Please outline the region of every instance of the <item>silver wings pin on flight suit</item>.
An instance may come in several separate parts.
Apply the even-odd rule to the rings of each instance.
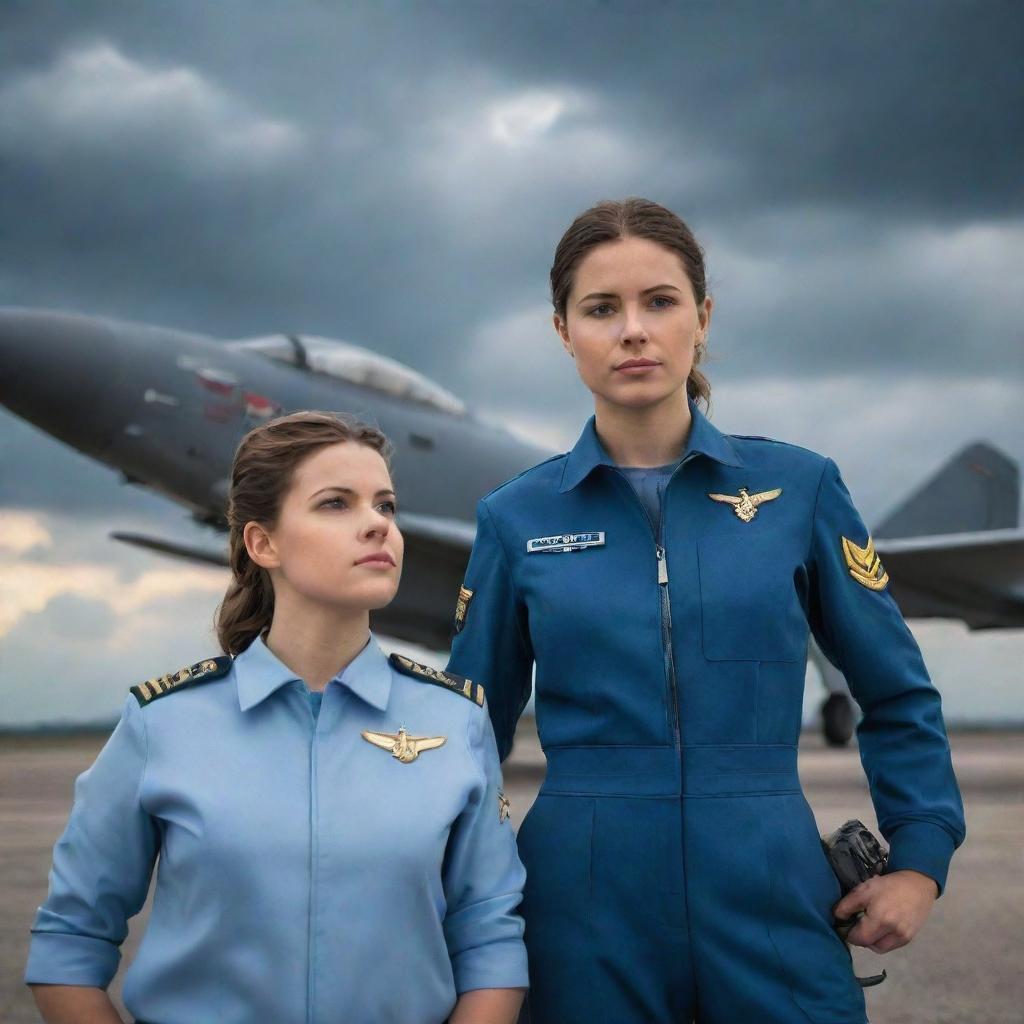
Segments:
[[[708,497],[716,501],[731,504],[735,513],[743,522],[748,523],[753,519],[757,512],[759,505],[768,501],[774,500],[782,494],[782,489],[778,488],[750,495],[745,487],[741,487],[737,496],[717,493],[709,493]]]
[[[446,737],[424,737],[410,736],[402,726],[397,734],[380,733],[364,730],[361,734],[364,739],[373,744],[390,752],[393,756],[404,764],[408,764],[416,760],[421,752],[442,746],[446,741]]]

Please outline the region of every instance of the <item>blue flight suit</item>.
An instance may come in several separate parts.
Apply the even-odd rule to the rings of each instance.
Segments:
[[[860,751],[882,833],[892,846],[889,870],[913,868],[944,884],[951,853],[964,837],[963,813],[936,692],[870,546],[868,535],[833,462],[805,449],[763,438],[722,435],[691,402],[693,422],[686,450],[665,491],[659,536],[633,489],[601,446],[591,418],[573,450],[534,467],[491,492],[479,502],[476,540],[457,608],[450,669],[485,683],[500,754],[507,757],[536,663],[536,715],[548,776],[518,835],[527,877],[523,908],[531,970],[531,1024],[588,1022],[864,1024],[865,1002],[830,913],[840,894],[798,779],[797,757],[809,629],[845,675],[865,715],[859,729]]]
[[[317,714],[304,683],[258,638],[235,659],[218,658],[133,690],[115,730],[92,767],[79,778],[68,827],[55,847],[49,894],[35,917],[26,982],[106,987],[116,972],[128,919],[140,910],[158,857],[153,907],[141,946],[126,975],[123,1000],[136,1019],[154,1024],[250,1024],[257,1020],[286,1024],[439,1024],[449,1017],[458,994],[471,989],[527,986],[526,956],[519,914],[523,873],[501,791],[500,769],[482,689],[384,654],[374,637],[326,688]],[[407,730],[403,761],[380,736],[400,737]],[[444,740],[412,754],[407,736]]]

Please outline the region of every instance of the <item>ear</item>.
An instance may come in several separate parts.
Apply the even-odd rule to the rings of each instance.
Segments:
[[[559,336],[563,346],[569,355],[574,359],[574,351],[570,340],[566,323],[556,312],[552,319],[553,325],[556,332]]]
[[[274,569],[280,567],[280,560],[277,553],[270,535],[262,525],[254,521],[249,521],[243,529],[243,539],[250,558],[255,564],[265,569]]]
[[[698,318],[700,326],[698,337],[698,341],[706,343],[714,304],[712,297],[708,294],[702,303],[698,308]]]

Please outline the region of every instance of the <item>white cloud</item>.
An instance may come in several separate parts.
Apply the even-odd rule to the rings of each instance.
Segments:
[[[18,725],[62,721],[100,721],[114,716],[132,683],[218,653],[212,627],[213,613],[228,584],[227,570],[182,564],[113,543],[106,534],[112,521],[76,520],[69,514],[30,515],[11,511],[1,514],[0,531],[20,519],[19,536],[32,536],[26,525],[52,543],[0,553],[0,695],[0,725]]]
[[[55,599],[67,595],[102,601],[124,620],[124,632],[130,636],[134,630],[131,617],[144,611],[153,603],[174,599],[221,597],[227,587],[226,571],[203,567],[169,568],[156,567],[145,571],[134,580],[125,581],[115,566],[109,563],[83,563],[41,564],[23,560],[0,558],[0,575],[6,582],[0,590],[0,639],[10,632],[24,617],[41,612]]]
[[[773,372],[772,364],[798,375],[845,371],[869,376],[874,370],[913,366],[918,377],[957,373],[965,377],[1001,374],[1024,380],[1024,294],[1009,269],[1024,262],[1024,221],[977,221],[956,228],[899,224],[880,227],[846,210],[810,207],[774,212],[730,228],[720,228],[708,242],[709,268],[717,305],[712,326],[712,347],[740,371],[751,375]]]
[[[17,556],[22,555],[36,548],[49,548],[53,546],[53,537],[39,516],[31,513],[12,510],[0,510],[0,554],[9,553]]]
[[[491,137],[497,141],[511,147],[528,144],[538,139],[548,132],[566,111],[581,104],[574,94],[538,91],[531,91],[500,100],[492,104],[487,112]]]
[[[1024,367],[1024,295],[1015,269],[1024,264],[1024,221],[975,221],[947,230],[933,226],[911,227],[895,234],[892,244],[894,263],[905,268],[907,278],[920,288],[951,296],[961,306],[964,323],[972,328],[972,334],[963,339],[966,359],[970,358],[971,338],[985,337],[985,333],[1011,325],[1018,339],[1020,364]]]
[[[568,84],[515,89],[488,70],[462,69],[457,76],[438,81],[419,99],[418,126],[410,135],[409,177],[419,185],[425,184],[435,196],[450,230],[463,236],[505,239],[538,220],[539,211],[552,209],[559,220],[597,199],[625,195],[694,189],[713,178],[718,163],[709,149],[690,138],[682,150],[670,135],[632,117],[625,119],[608,99]]]
[[[258,114],[199,71],[187,66],[155,66],[131,59],[110,42],[98,41],[71,47],[60,53],[49,67],[13,80],[0,91],[0,137],[23,158],[28,154],[57,159],[82,155],[143,156],[152,149],[159,157],[210,174],[261,171],[296,153],[304,142],[302,132],[290,122]]]

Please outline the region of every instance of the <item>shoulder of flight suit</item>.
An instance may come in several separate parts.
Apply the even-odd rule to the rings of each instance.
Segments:
[[[392,653],[388,660],[392,667],[399,672],[416,680],[433,684],[444,688],[465,698],[483,708],[485,699],[484,686],[460,675],[419,663],[397,653]]]
[[[560,453],[528,468],[500,484],[484,495],[480,500],[485,501],[504,492],[510,495],[518,493],[521,488],[534,484],[541,486],[546,486],[553,481],[556,487],[561,476],[562,463],[569,453]]]
[[[168,674],[147,680],[130,688],[140,707],[144,707],[153,701],[179,690],[225,677],[232,667],[232,658],[228,656],[220,656],[214,658],[206,659]]]
[[[754,435],[737,435],[729,434],[729,438],[746,464],[820,474],[823,470],[828,460],[826,456],[805,447],[776,439]]]

